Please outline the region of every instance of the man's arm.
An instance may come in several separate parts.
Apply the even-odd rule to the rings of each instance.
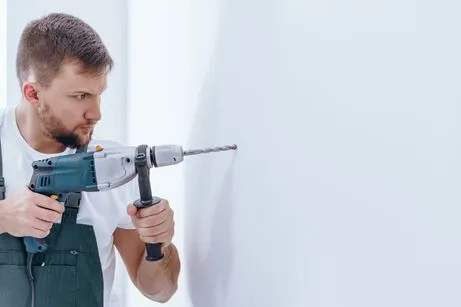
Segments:
[[[177,290],[178,280],[180,269],[180,263],[177,248],[171,243],[163,249],[164,257],[161,261],[149,262],[145,260],[146,255],[145,248],[145,242],[141,240],[137,230],[132,230],[117,228],[114,234],[114,243],[118,250],[124,262],[131,280],[144,296],[154,301],[163,303],[168,301]]]

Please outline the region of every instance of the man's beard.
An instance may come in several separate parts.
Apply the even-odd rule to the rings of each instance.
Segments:
[[[92,137],[93,131],[91,131],[89,137],[88,142],[82,142],[79,137],[78,134],[73,131],[70,131],[66,129],[60,120],[51,114],[49,106],[45,102],[42,108],[39,109],[38,113],[44,128],[49,135],[55,140],[65,146],[74,149],[80,149],[88,144]]]

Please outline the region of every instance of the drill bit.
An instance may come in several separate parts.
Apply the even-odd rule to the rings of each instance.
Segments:
[[[198,149],[190,150],[185,150],[184,152],[184,156],[201,154],[206,153],[224,151],[233,150],[237,150],[237,145],[233,144],[235,145],[229,145],[217,147],[209,148]]]

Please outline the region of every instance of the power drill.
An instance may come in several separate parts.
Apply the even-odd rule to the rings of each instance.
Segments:
[[[29,185],[29,189],[35,192],[52,197],[63,203],[66,193],[79,192],[93,192],[110,190],[123,185],[138,177],[140,196],[133,204],[138,208],[146,208],[159,203],[161,199],[152,195],[150,183],[149,172],[152,167],[160,167],[178,164],[183,161],[185,156],[237,149],[237,145],[229,145],[218,147],[184,151],[180,145],[171,145],[149,146],[144,144],[137,146],[130,146],[105,149],[98,145],[94,151],[80,152],[39,160],[32,162],[33,172]],[[47,248],[47,242],[42,238],[24,237],[25,250],[30,254],[44,252]],[[150,244],[146,243],[147,261],[156,261],[162,259],[161,244]]]

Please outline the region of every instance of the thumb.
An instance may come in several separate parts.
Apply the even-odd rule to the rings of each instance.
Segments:
[[[135,216],[137,212],[137,208],[132,204],[131,204],[127,207],[127,211],[128,215],[133,217]]]

